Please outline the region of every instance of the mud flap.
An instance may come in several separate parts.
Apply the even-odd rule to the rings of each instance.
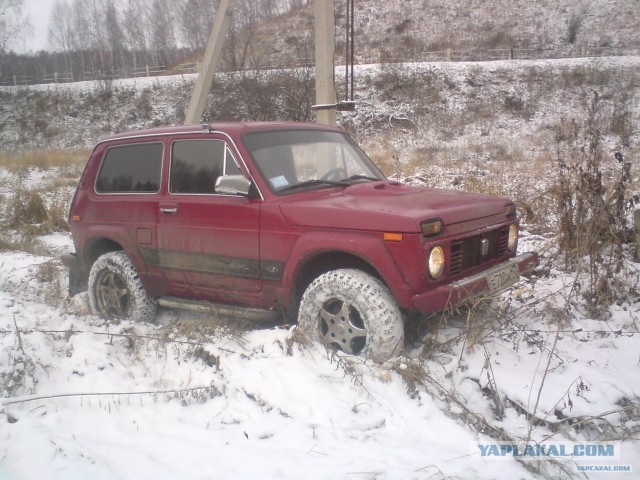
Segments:
[[[82,267],[75,253],[71,254],[66,254],[61,257],[62,263],[69,268],[69,296],[73,296],[88,289],[88,275]]]

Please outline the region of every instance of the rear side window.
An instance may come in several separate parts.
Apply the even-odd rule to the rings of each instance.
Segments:
[[[163,143],[144,143],[119,146],[110,148],[104,157],[96,183],[96,192],[101,193],[157,193],[160,189],[163,149]]]
[[[222,175],[233,175],[242,174],[224,140],[211,140],[182,140],[174,142],[172,148],[171,170],[170,175],[170,192],[185,194],[210,194],[215,193],[215,186],[217,178]]]

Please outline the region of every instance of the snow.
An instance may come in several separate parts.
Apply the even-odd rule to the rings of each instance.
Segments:
[[[52,233],[39,238],[42,255],[7,250],[0,253],[0,374],[19,372],[14,391],[0,401],[0,479],[168,478],[360,478],[397,479],[458,478],[462,479],[541,478],[512,459],[481,459],[475,444],[493,442],[491,438],[475,431],[463,420],[465,407],[518,440],[530,436],[537,441],[596,441],[605,438],[621,441],[620,460],[606,463],[640,466],[640,445],[631,439],[639,427],[637,411],[625,414],[624,407],[639,401],[637,383],[640,355],[637,339],[640,316],[640,303],[613,306],[609,321],[588,319],[575,310],[559,324],[553,313],[574,309],[565,300],[573,279],[559,270],[530,284],[523,282],[476,321],[489,321],[499,307],[511,303],[514,313],[477,337],[458,316],[428,338],[436,345],[429,355],[420,355],[421,349],[408,349],[407,358],[382,366],[345,356],[329,356],[320,346],[297,343],[293,326],[269,327],[243,324],[163,309],[154,324],[108,323],[88,313],[85,293],[69,301],[62,292],[51,296],[59,279],[40,276],[40,266],[58,262],[57,255],[72,248],[68,233]],[[553,432],[549,423],[532,426],[524,410],[549,422],[559,422],[564,418],[583,420],[604,415],[602,420],[585,422],[585,428]],[[425,384],[408,391],[400,374],[417,363],[429,377]],[[495,401],[480,388],[490,387],[489,378],[498,390],[505,414],[495,414]],[[461,401],[460,405],[448,403],[434,385],[442,385]],[[520,249],[541,245],[540,237],[523,237]],[[629,264],[631,276],[639,274],[637,264]],[[616,478],[635,478],[633,473],[620,473]],[[600,473],[589,473],[589,478],[608,478]]]
[[[621,480],[637,478],[640,465],[640,392],[637,379],[640,372],[640,298],[636,295],[609,307],[606,320],[596,319],[569,293],[575,285],[576,276],[558,268],[552,219],[544,232],[525,221],[519,251],[538,250],[543,256],[543,270],[530,282],[524,281],[467,319],[463,314],[451,317],[406,352],[406,357],[381,365],[342,355],[328,355],[320,346],[299,343],[295,327],[256,325],[162,309],[154,324],[108,323],[90,314],[86,294],[68,300],[64,292],[66,276],[58,255],[73,249],[69,233],[51,233],[33,238],[26,251],[0,249],[0,390],[0,480],[45,479],[179,478],[350,479],[516,479],[567,478],[558,465],[580,478],[575,465],[631,465],[634,471],[614,475]],[[541,98],[533,118],[516,120],[505,117],[485,136],[482,125],[464,124],[465,135],[440,138],[422,124],[420,133],[399,135],[393,148],[408,152],[429,143],[455,146],[465,155],[460,162],[433,164],[416,172],[403,157],[403,179],[449,187],[467,173],[494,173],[492,161],[465,151],[471,141],[517,140],[536,149],[534,133],[561,115],[557,90],[551,98]],[[486,98],[502,98],[504,85],[490,83],[493,75],[515,80],[530,68],[555,69],[592,65],[618,69],[625,75],[640,65],[640,56],[617,59],[410,65],[406,67],[421,75],[443,75],[455,84],[443,110],[463,112],[472,87],[464,84],[468,76],[486,84]],[[619,460],[559,459],[559,465],[540,461],[538,473],[512,458],[481,458],[476,444],[498,441],[497,432],[513,441],[579,442],[620,441]],[[53,202],[55,180],[72,176],[66,169],[29,169],[19,181],[13,170],[0,168],[0,193],[4,202],[16,184],[41,191],[46,202]],[[347,121],[367,127],[375,114],[387,124],[413,109],[413,102],[382,102],[363,89],[360,108]],[[516,163],[499,178],[507,192],[520,185],[544,195],[551,180]],[[125,87],[165,95],[157,85],[171,81],[176,89],[193,78],[139,80],[113,84],[125,103]],[[103,128],[119,128],[119,121],[105,118],[79,139],[63,136],[61,144],[85,145]],[[31,87],[30,91],[70,88],[68,94],[96,93],[96,84]],[[632,285],[640,285],[640,264],[630,261],[628,251],[622,276]],[[362,65],[357,72],[363,84],[382,67]],[[158,110],[167,112],[174,102],[168,95]],[[608,473],[589,472],[588,479],[612,478]],[[70,199],[74,189],[60,186],[63,197]],[[578,101],[575,96],[562,103],[567,109]],[[377,135],[368,135],[369,147],[380,140]],[[9,239],[21,239],[18,232],[4,232]],[[4,129],[6,145],[13,129]]]
[[[475,435],[446,417],[428,397],[411,400],[399,378],[374,365],[362,365],[362,384],[355,385],[318,348],[286,350],[291,331],[285,328],[249,331],[237,338],[210,338],[201,345],[220,362],[212,367],[193,356],[194,344],[145,339],[141,336],[160,338],[171,330],[172,323],[203,321],[165,312],[156,325],[108,325],[91,316],[76,316],[10,292],[19,284],[23,292],[38,287],[26,274],[39,259],[24,255],[4,255],[1,319],[3,348],[15,351],[15,324],[19,327],[25,354],[36,361],[38,395],[86,394],[59,398],[43,398],[4,406],[5,416],[18,420],[1,429],[0,454],[6,478],[113,478],[200,478],[207,475],[217,478],[298,478],[302,468],[308,478],[426,478],[434,472],[432,464],[451,475],[479,478],[494,478],[504,466],[476,465],[465,460]],[[108,335],[129,331],[135,340]],[[170,390],[177,393],[134,394]],[[514,465],[513,472],[525,475]]]

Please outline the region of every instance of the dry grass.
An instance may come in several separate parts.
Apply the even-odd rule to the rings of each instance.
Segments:
[[[0,221],[0,233],[5,228],[9,230],[22,233],[29,239],[36,236],[54,232],[69,231],[69,225],[67,220],[69,201],[68,195],[64,195],[59,186],[54,185],[52,193],[46,201],[44,197],[47,193],[42,190],[35,190],[23,188],[21,179],[14,192],[7,196],[7,201],[4,209],[0,209],[1,216]]]
[[[0,150],[0,166],[14,170],[32,167],[47,170],[54,168],[80,166],[84,164],[88,158],[90,151],[83,149],[75,150],[56,150],[50,151],[42,150],[18,152],[9,152]]]
[[[399,174],[398,170],[404,167],[401,163],[397,161],[396,153],[392,147],[388,146],[371,151],[370,153],[371,158],[374,162],[386,176],[394,176]]]
[[[0,249],[15,248],[26,251],[33,249],[33,239],[37,236],[53,232],[68,231],[69,227],[67,220],[69,204],[89,152],[84,150],[7,152],[0,150],[0,168],[10,173],[3,178],[0,187],[0,233],[6,234],[0,244]],[[29,180],[33,171],[46,173],[35,173],[42,178],[37,186],[29,186]]]
[[[553,153],[545,149],[532,152],[529,145],[483,140],[452,144],[447,142],[435,141],[427,145],[417,144],[405,151],[393,145],[393,138],[377,137],[380,146],[369,149],[371,158],[387,176],[408,183],[422,184],[433,187],[446,188],[512,198],[516,204],[524,222],[532,233],[543,233],[553,231],[556,227],[555,215],[556,205],[553,189],[556,182],[553,177],[554,159]],[[544,144],[549,140],[548,133],[542,132],[532,139],[532,143]]]
[[[14,229],[24,225],[33,225],[42,224],[46,222],[48,216],[46,208],[40,194],[35,191],[20,189],[14,195],[9,205],[9,211],[8,226]]]

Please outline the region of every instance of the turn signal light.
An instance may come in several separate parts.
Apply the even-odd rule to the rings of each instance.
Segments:
[[[421,230],[424,237],[428,237],[436,235],[442,232],[443,228],[443,224],[442,220],[436,219],[438,220],[433,220],[421,223]]]
[[[399,242],[403,241],[403,234],[399,233],[397,233],[385,232],[383,236],[384,240],[387,241]]]

